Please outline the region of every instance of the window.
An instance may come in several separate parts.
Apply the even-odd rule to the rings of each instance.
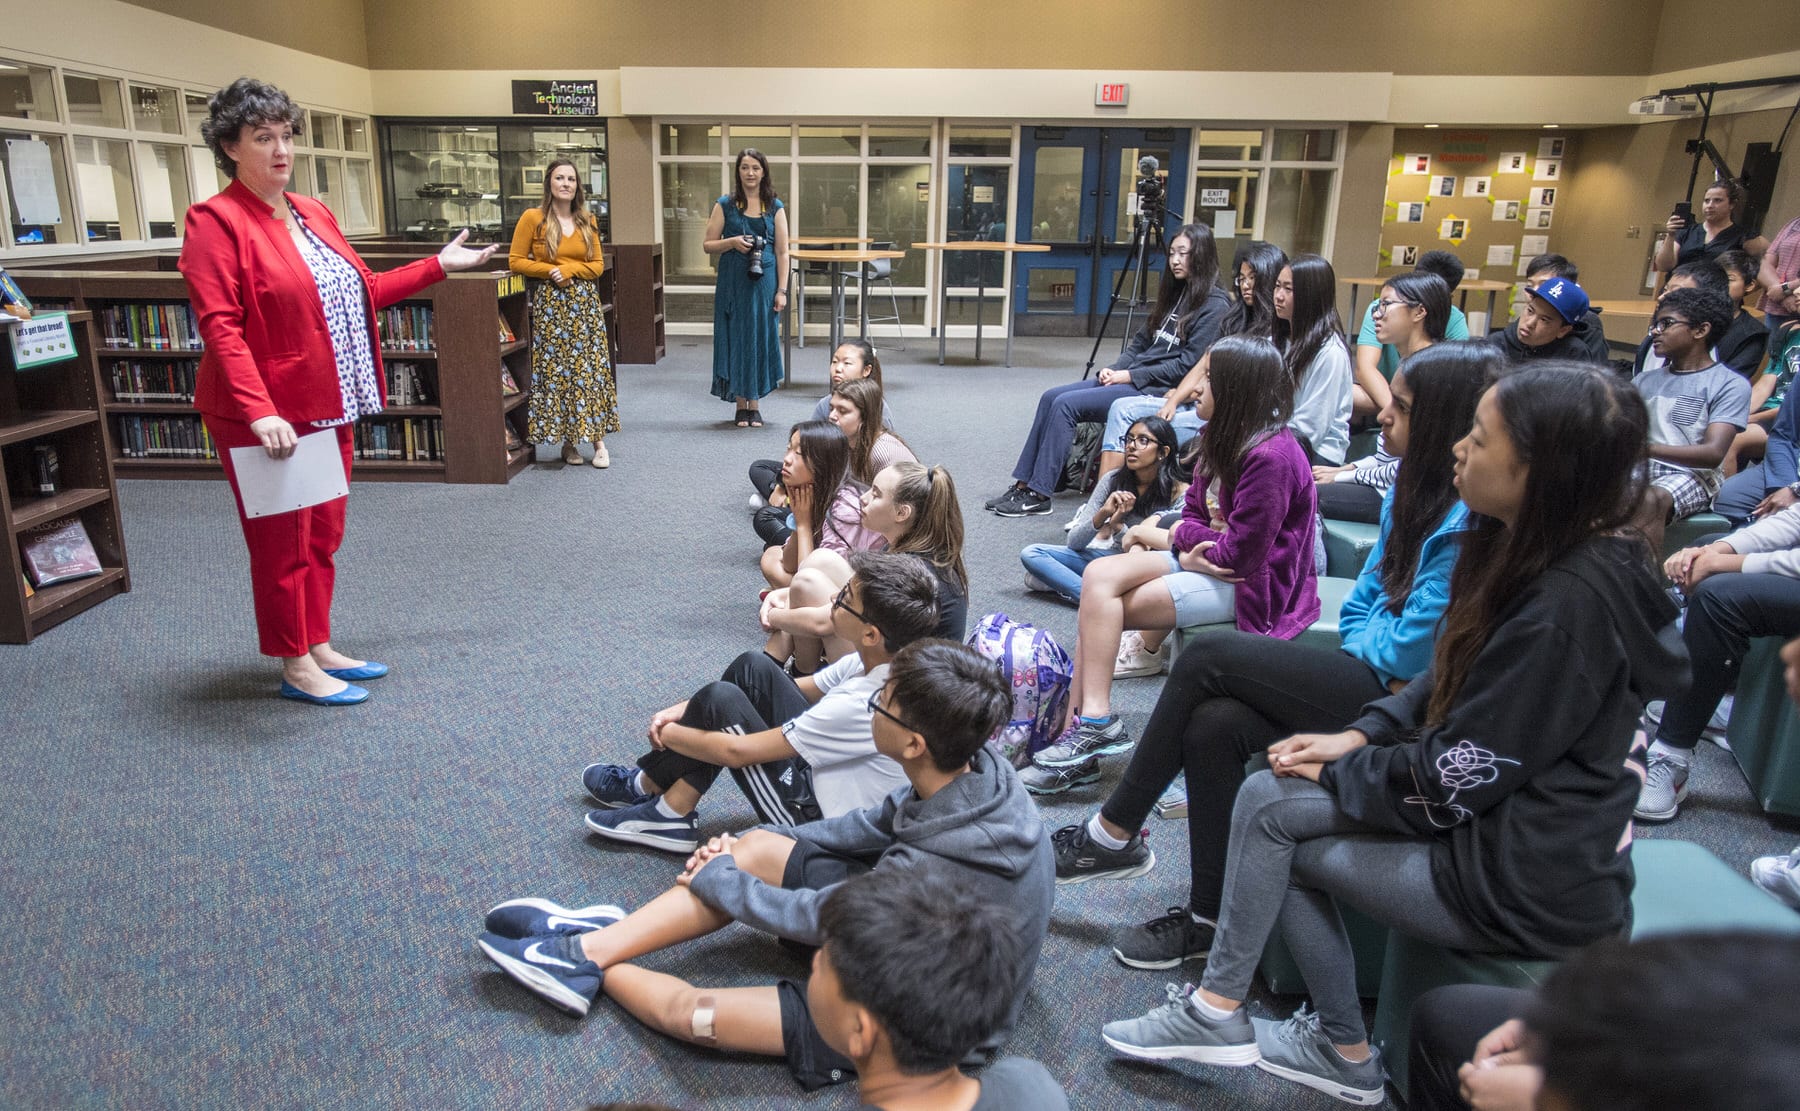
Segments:
[[[0,116],[31,120],[53,120],[57,118],[54,75],[48,67],[0,60]]]
[[[1011,157],[1013,145],[1013,129],[1009,127],[967,127],[951,126],[949,130],[949,146],[948,153],[950,157]]]
[[[23,245],[80,244],[75,224],[64,138],[55,135],[0,131],[0,170],[4,170],[8,221],[12,243]]]
[[[68,119],[71,124],[121,129],[126,127],[119,80],[114,79],[90,77],[73,74],[64,74],[65,97],[68,105]]]
[[[148,238],[175,238],[181,235],[183,222],[189,203],[189,186],[187,149],[179,145],[140,143],[136,146],[139,163],[139,176],[142,183],[145,219],[148,226]]]
[[[176,89],[133,84],[129,86],[134,127],[138,130],[180,135],[184,128],[182,96]]]
[[[78,185],[85,221],[86,238],[90,241],[120,241],[146,238],[139,223],[129,144],[121,140],[111,140],[77,135],[73,140]]]
[[[1195,221],[1216,228],[1228,209],[1234,238],[1221,236],[1217,245],[1223,266],[1239,246],[1252,239],[1264,239],[1280,246],[1290,255],[1328,252],[1335,221],[1336,193],[1342,147],[1341,128],[1273,128],[1265,129],[1201,129],[1196,136],[1196,165],[1192,203]]]
[[[702,157],[708,156],[718,157],[721,149],[722,126],[716,124],[668,124],[659,128],[660,135],[659,154],[666,156]]]
[[[342,118],[343,138],[343,149],[349,152],[369,153],[369,141],[368,120],[347,116]]]

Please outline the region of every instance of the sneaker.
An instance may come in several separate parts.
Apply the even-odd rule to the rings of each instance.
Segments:
[[[583,787],[590,796],[604,808],[615,809],[638,805],[655,797],[639,791],[636,786],[639,769],[635,767],[597,763],[585,767],[582,778]]]
[[[1167,1002],[1142,1017],[1108,1023],[1102,1029],[1103,1040],[1114,1049],[1129,1056],[1150,1060],[1183,1059],[1209,1064],[1241,1067],[1255,1064],[1260,1058],[1256,1033],[1247,1012],[1241,1007],[1227,1020],[1215,1021],[1201,1015],[1188,999],[1194,988],[1166,985]]]
[[[1125,731],[1121,717],[1113,713],[1101,724],[1083,722],[1078,715],[1069,728],[1050,745],[1038,752],[1033,758],[1033,764],[1042,768],[1055,769],[1080,764],[1091,756],[1107,756],[1129,751],[1136,741]]]
[[[1171,907],[1165,915],[1129,929],[1122,934],[1113,949],[1114,956],[1128,967],[1146,970],[1178,968],[1185,960],[1208,955],[1215,932],[1215,926],[1196,922],[1187,908]]]
[[[579,935],[550,935],[520,938],[508,938],[485,932],[477,941],[484,954],[512,978],[559,1008],[579,1016],[586,1014],[599,991],[603,976],[602,970],[581,952]]]
[[[584,822],[589,830],[607,839],[644,845],[668,851],[686,854],[694,852],[699,846],[695,813],[670,819],[657,811],[657,800],[651,800],[620,809],[601,809],[589,811]]]
[[[1751,877],[1757,885],[1790,907],[1800,910],[1800,845],[1792,853],[1759,858],[1753,861],[1750,867]]]
[[[1024,576],[1025,590],[1032,592],[1053,592],[1054,588],[1030,572],[1026,572]]]
[[[748,498],[748,506],[753,510],[765,507],[767,503],[765,499],[758,493],[751,493]]]
[[[1152,652],[1147,649],[1139,632],[1132,630],[1124,633],[1116,659],[1113,677],[1118,679],[1161,675],[1166,669],[1170,655],[1169,646],[1172,639],[1166,637],[1157,651]]]
[[[1369,1058],[1360,1062],[1348,1061],[1339,1054],[1322,1030],[1318,1014],[1302,1007],[1286,1022],[1252,1019],[1261,1059],[1256,1062],[1258,1068],[1330,1095],[1344,1102],[1366,1106],[1378,1105],[1385,1101],[1385,1075],[1378,1050],[1371,1045]]]
[[[1148,848],[1145,831],[1134,834],[1122,849],[1110,849],[1093,842],[1085,821],[1056,830],[1051,837],[1056,867],[1056,883],[1060,885],[1081,883],[1096,879],[1130,879],[1146,875],[1155,865],[1155,854]]]
[[[1014,485],[1006,488],[1001,494],[987,500],[984,504],[983,508],[991,511],[1009,501],[1015,500],[1024,492],[1023,488]]]
[[[992,511],[998,516],[1012,518],[1039,515],[1047,515],[1053,512],[1052,498],[1027,490],[1020,494],[995,506]]]
[[[1727,737],[1727,731],[1734,704],[1735,694],[1728,692],[1722,698],[1702,732],[1702,737],[1729,751],[1730,747]],[[1654,736],[1656,729],[1661,723],[1666,704],[1662,699],[1647,703],[1644,716],[1650,724],[1649,733]]]
[[[1184,779],[1177,777],[1160,796],[1153,809],[1157,817],[1170,820],[1187,818],[1188,812],[1188,800],[1187,789]]]
[[[548,900],[533,898],[521,898],[498,904],[487,912],[484,925],[486,932],[505,938],[518,938],[557,934],[580,934],[603,928],[622,919],[626,914],[620,907],[609,905],[598,905],[577,909],[567,908]]]
[[[1077,787],[1090,785],[1099,782],[1100,776],[1098,757],[1092,757],[1076,765],[1057,768],[1047,768],[1032,764],[1019,773],[1019,779],[1028,792],[1038,795],[1050,795],[1062,793]]]
[[[1063,532],[1069,532],[1081,524],[1088,515],[1084,511],[1085,503],[1083,507],[1078,507],[1073,516],[1062,527]]]
[[[1672,820],[1677,816],[1680,803],[1686,800],[1689,767],[1655,751],[1651,751],[1648,756],[1646,778],[1634,811],[1634,816],[1637,820],[1656,822]]]

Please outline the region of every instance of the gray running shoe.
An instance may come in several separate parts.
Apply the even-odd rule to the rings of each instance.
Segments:
[[[1077,787],[1099,783],[1100,777],[1098,757],[1093,757],[1079,764],[1060,768],[1046,768],[1033,764],[1019,773],[1020,782],[1028,792],[1038,795],[1050,795],[1062,793]]]
[[[1012,518],[1039,515],[1047,515],[1053,512],[1052,498],[1027,489],[993,506],[991,511],[999,516]]]
[[[1288,1021],[1282,1022],[1260,1019],[1252,1020],[1261,1059],[1254,1063],[1263,1070],[1325,1093],[1344,1102],[1365,1106],[1380,1105],[1385,1099],[1385,1075],[1378,1050],[1371,1046],[1369,1059],[1359,1062],[1347,1061],[1339,1054],[1321,1029],[1319,1016],[1302,1006]]]
[[[1791,853],[1757,858],[1750,866],[1751,877],[1757,885],[1790,907],[1800,910],[1800,845]]]
[[[1087,723],[1076,717],[1069,728],[1050,745],[1033,756],[1033,764],[1045,768],[1064,768],[1081,763],[1092,756],[1106,756],[1129,751],[1136,742],[1125,730],[1121,718],[1114,713],[1099,725]]]
[[[1148,847],[1143,832],[1133,835],[1122,849],[1114,850],[1095,843],[1089,834],[1086,823],[1082,822],[1056,830],[1051,836],[1056,868],[1056,884],[1079,884],[1094,879],[1130,879],[1145,875],[1155,866],[1155,855]]]
[[[1159,970],[1179,967],[1185,960],[1208,955],[1215,933],[1215,926],[1196,922],[1187,908],[1171,907],[1165,915],[1131,928],[1121,935],[1113,950],[1115,957],[1129,967],[1147,970]]]
[[[1218,1022],[1205,1018],[1189,1001],[1193,986],[1182,987],[1171,983],[1166,986],[1167,1002],[1140,1018],[1110,1022],[1103,1027],[1103,1040],[1114,1049],[1129,1056],[1148,1060],[1183,1059],[1209,1064],[1239,1067],[1256,1064],[1260,1058],[1256,1033],[1247,1012],[1241,1007],[1228,1019]]]
[[[1641,821],[1659,822],[1671,820],[1677,816],[1680,803],[1686,800],[1689,765],[1676,762],[1664,754],[1653,751],[1648,756],[1646,778],[1634,811],[1634,817]]]

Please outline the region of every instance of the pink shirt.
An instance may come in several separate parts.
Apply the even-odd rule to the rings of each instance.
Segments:
[[[837,491],[822,527],[819,547],[836,551],[846,555],[853,551],[877,551],[885,549],[887,541],[879,534],[863,527],[859,488],[847,482]]]

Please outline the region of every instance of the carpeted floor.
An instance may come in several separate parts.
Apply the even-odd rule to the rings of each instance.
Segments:
[[[757,544],[748,526],[746,464],[781,453],[787,423],[804,418],[823,389],[827,354],[817,345],[795,354],[800,386],[767,399],[770,428],[743,432],[706,392],[710,344],[678,339],[662,365],[621,370],[624,431],[609,439],[613,468],[535,466],[504,487],[358,484],[340,567],[337,644],[394,666],[367,706],[332,712],[275,699],[276,670],[255,655],[243,548],[223,483],[127,481],[121,491],[135,589],[24,647],[0,646],[0,894],[15,926],[0,961],[0,1107],[568,1107],[630,1097],[685,1107],[855,1106],[848,1088],[804,1097],[778,1063],[706,1054],[649,1034],[603,1001],[585,1021],[566,1019],[492,969],[472,944],[486,906],[520,894],[637,905],[671,882],[676,858],[586,837],[578,773],[591,760],[635,757],[646,720],[756,644]],[[1330,1106],[1333,1100],[1258,1072],[1118,1061],[1098,1039],[1098,1025],[1159,1003],[1166,976],[1123,969],[1105,949],[1113,930],[1185,901],[1185,823],[1151,820],[1159,867],[1144,880],[1064,888],[1015,1051],[1044,1060],[1080,1108]],[[1004,609],[1074,640],[1074,610],[1022,589],[1017,550],[1056,536],[1073,503],[1059,498],[1057,515],[1008,521],[978,509],[1005,482],[1039,390],[1078,376],[1087,341],[1019,340],[1015,367],[936,366],[924,340],[884,357],[898,428],[926,461],[947,463],[961,485],[974,581],[971,614]],[[1738,866],[1795,841],[1762,818],[1727,753],[1702,745],[1690,803],[1679,822],[1643,834],[1696,839]],[[714,984],[753,984],[804,970],[766,939],[734,927],[646,964]],[[724,781],[701,809],[709,831],[748,824],[749,808]],[[1135,730],[1154,701],[1159,680],[1121,682],[1118,704]],[[1102,796],[1092,789],[1044,807],[1053,827],[1087,814]],[[1261,998],[1258,1013],[1286,1012],[1296,1001]]]

